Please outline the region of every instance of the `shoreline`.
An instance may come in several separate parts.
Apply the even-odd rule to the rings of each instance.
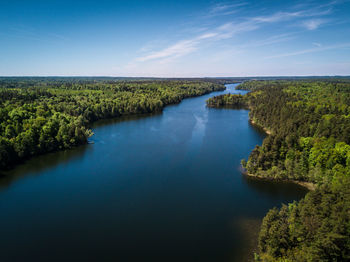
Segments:
[[[249,120],[251,123],[252,124],[262,129],[263,129],[266,134],[271,135],[272,133],[272,131],[258,124],[253,120],[249,118]]]
[[[251,174],[247,172],[242,172],[242,174],[246,176],[255,178],[263,180],[277,181],[284,182],[290,182],[301,186],[306,188],[310,191],[314,191],[316,189],[316,185],[314,183],[302,181],[285,179],[278,179],[267,177],[262,176],[257,174]]]
[[[316,189],[316,185],[314,183],[303,181],[294,180],[284,179],[278,179],[267,177],[262,176],[257,174],[256,175],[248,173],[249,172],[243,171],[241,173],[246,176],[255,178],[263,180],[277,181],[284,182],[288,182],[296,184],[301,186],[309,190],[309,191],[313,191]],[[267,135],[271,135],[272,133],[272,131],[256,123],[256,121],[255,121],[249,117],[249,121],[251,124],[256,126],[262,129]]]
[[[314,191],[316,189],[316,185],[314,183],[310,182],[294,180],[284,179],[278,179],[266,177],[256,174],[256,175],[248,173],[249,172],[242,172],[242,174],[247,176],[256,178],[258,179],[275,181],[288,182],[290,182],[301,186],[306,188],[310,191]],[[272,134],[271,130],[268,129],[258,124],[253,120],[249,118],[249,120],[251,123],[251,124],[255,125],[264,130],[264,131],[267,135],[271,135]]]

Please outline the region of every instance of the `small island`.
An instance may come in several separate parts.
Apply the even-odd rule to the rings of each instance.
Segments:
[[[226,94],[217,96],[211,98],[206,101],[208,107],[221,107],[237,109],[247,109],[249,108],[247,95],[246,97],[240,94]]]

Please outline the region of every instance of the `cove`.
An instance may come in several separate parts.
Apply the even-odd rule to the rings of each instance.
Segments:
[[[247,157],[256,144],[261,144],[265,134],[249,123],[248,110],[216,109],[206,107],[205,102],[209,97],[227,93],[247,93],[241,90],[235,90],[236,84],[231,84],[223,91],[183,100],[180,104],[167,106],[161,114],[97,122],[93,129],[95,134],[91,139],[93,143],[62,152],[58,152],[34,158],[8,172],[7,176],[0,179],[0,261],[248,261],[252,259],[261,220],[270,208],[302,198],[307,191],[303,187],[290,183],[262,181],[242,176],[240,172],[240,160]]]

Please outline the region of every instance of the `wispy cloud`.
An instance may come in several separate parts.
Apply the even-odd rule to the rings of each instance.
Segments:
[[[210,8],[208,14],[205,16],[207,17],[224,16],[233,14],[239,12],[240,9],[248,4],[248,3],[239,1],[238,2],[232,3],[220,3],[215,5]]]
[[[240,54],[249,52],[253,49],[258,48],[264,46],[271,45],[287,41],[289,41],[295,38],[295,34],[291,33],[287,33],[289,34],[280,34],[261,39],[246,43],[242,45],[234,45],[236,46],[228,45],[224,46],[217,52],[212,56],[211,61],[213,61],[218,62],[218,61],[227,59],[228,57],[232,57]]]
[[[269,14],[270,15],[252,16],[238,20],[238,17],[235,20],[224,23],[213,28],[204,30],[201,34],[191,38],[182,39],[171,45],[159,50],[154,50],[138,57],[133,61],[137,62],[145,62],[153,60],[163,61],[172,61],[172,60],[192,53],[196,51],[202,46],[208,43],[232,38],[238,34],[253,31],[269,24],[285,22],[292,20],[308,30],[315,30],[328,21],[327,19],[321,18],[332,12],[332,6],[336,4],[336,0],[324,6],[319,6],[314,8],[310,7],[295,11],[281,11]],[[244,2],[238,2],[231,4],[217,4],[210,9],[209,15],[215,16],[228,14],[239,8],[243,8],[248,3]],[[272,44],[283,41],[287,41],[294,37],[286,35],[277,35],[264,40],[258,41],[255,43],[258,45],[265,45]],[[309,49],[292,53],[284,54],[271,57],[269,58],[288,56],[320,51],[329,49],[333,47],[320,47]],[[300,19],[304,19],[304,21],[300,23]]]
[[[348,0],[335,0],[331,1],[327,3],[321,5],[320,7],[333,7],[333,6],[348,2],[350,1]]]
[[[275,44],[277,43],[284,42],[291,40],[295,38],[295,34],[291,33],[287,33],[289,34],[280,34],[276,35],[260,40],[254,41],[256,42],[246,44],[245,46],[252,47],[258,47]]]
[[[286,53],[270,56],[264,58],[266,59],[278,58],[287,57],[301,55],[311,53],[320,52],[330,50],[346,48],[350,48],[350,43],[344,43],[340,44],[327,46],[317,46],[313,48],[306,49],[293,52]]]
[[[238,22],[230,22],[222,25],[217,28],[218,34],[217,33],[217,38],[218,40],[231,38],[235,35],[239,33],[247,32],[252,31],[258,28],[260,26],[253,21],[249,20],[248,21],[242,22],[236,23]]]
[[[326,23],[329,20],[323,19],[309,19],[311,20],[307,20],[302,22],[302,26],[309,30],[315,30],[321,26],[321,25]]]
[[[142,56],[136,59],[137,61],[142,62],[143,62],[156,59],[162,59],[170,57],[179,57],[190,53],[196,50],[200,39],[198,37],[197,39],[185,40],[180,41],[166,48],[159,51],[153,52],[144,56]]]
[[[290,19],[291,18],[295,17],[299,17],[302,15],[302,11],[298,11],[300,12],[279,12],[269,15],[265,16],[261,16],[253,17],[252,20],[258,22],[268,23],[277,22]]]
[[[141,62],[145,62],[151,60],[169,58],[175,58],[183,56],[193,52],[197,50],[201,44],[207,41],[217,41],[232,38],[236,34],[243,32],[252,31],[258,27],[253,21],[247,21],[249,22],[234,23],[232,22],[224,24],[214,29],[210,32],[204,33],[194,38],[185,40],[181,40],[174,44],[161,50],[152,52],[143,56],[137,58],[136,61]]]
[[[332,9],[322,9],[318,8],[316,9],[308,9],[292,12],[277,12],[273,14],[270,15],[253,17],[252,19],[255,21],[259,22],[270,23],[276,22],[285,21],[295,18],[299,18],[312,17],[322,16],[330,14],[332,11]]]

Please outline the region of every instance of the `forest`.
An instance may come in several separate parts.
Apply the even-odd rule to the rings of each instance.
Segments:
[[[284,205],[279,209],[275,208],[269,211],[263,220],[259,237],[259,254],[255,254],[256,261],[350,261],[350,81],[345,79],[306,79],[296,80],[248,81],[243,83],[237,88],[252,91],[242,98],[236,95],[224,95],[207,100],[208,106],[225,106],[234,103],[250,109],[249,115],[252,122],[271,132],[264,140],[262,146],[256,146],[247,160],[242,160],[242,165],[250,175],[271,179],[310,182],[315,185],[315,190],[308,193],[305,198],[300,201]]]
[[[216,96],[211,98],[207,100],[207,106],[210,107],[221,107],[237,109],[244,108],[248,108],[248,103],[247,96],[232,94],[223,94],[225,95]]]
[[[176,80],[142,79],[127,80],[123,78],[50,78],[18,78],[0,78],[0,171],[10,168],[24,160],[33,156],[59,150],[67,149],[88,142],[88,138],[93,134],[90,128],[92,122],[102,119],[120,117],[126,115],[160,112],[167,105],[180,102],[184,98],[202,95],[213,91],[224,90],[226,86],[214,80],[198,80],[180,79]]]

